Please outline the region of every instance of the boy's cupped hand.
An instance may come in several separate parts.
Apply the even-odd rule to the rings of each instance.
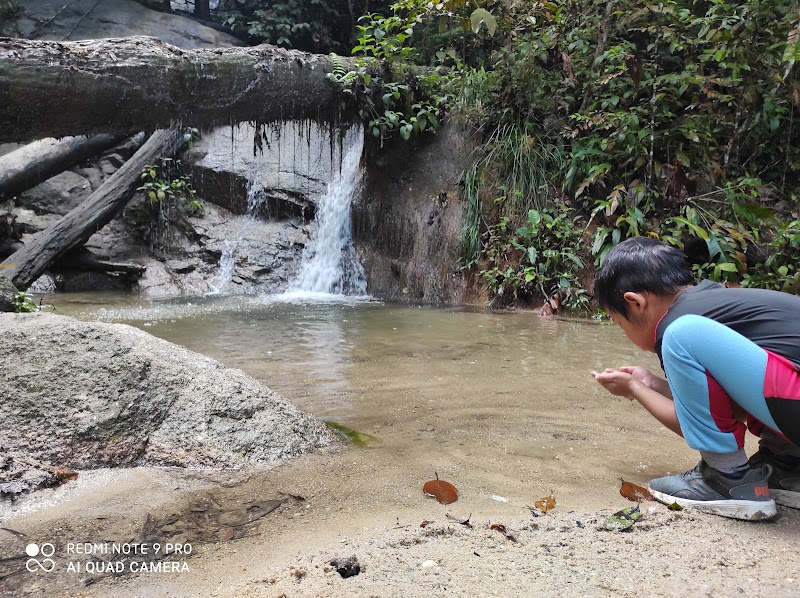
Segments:
[[[619,368],[615,369],[611,368],[607,368],[602,372],[591,371],[591,374],[595,380],[613,395],[620,396],[632,399],[633,386],[637,381],[642,382],[636,378],[631,372],[624,370],[632,368]]]
[[[622,396],[634,400],[633,392],[636,382],[640,382],[645,386],[651,389],[658,391],[658,378],[647,369],[639,366],[622,366],[618,368],[607,368],[601,373],[593,371],[591,373],[595,380],[610,392],[617,396]]]

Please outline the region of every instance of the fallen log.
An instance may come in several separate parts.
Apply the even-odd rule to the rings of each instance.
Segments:
[[[268,46],[183,50],[149,37],[125,38],[64,42],[0,38],[0,142],[16,142],[49,137],[103,133],[128,133],[169,127],[174,121],[197,127],[248,121],[267,123],[291,120],[314,120],[318,122],[337,122],[355,114],[352,95],[345,94],[325,76],[334,69],[345,72],[354,67],[351,59],[337,58]]]
[[[50,138],[36,141],[0,157],[0,201],[10,198],[46,180],[115,145],[125,138],[124,134],[102,134],[89,137],[72,137],[59,140]]]
[[[134,278],[138,278],[142,276],[146,269],[145,265],[128,262],[115,262],[100,259],[97,255],[85,247],[76,247],[67,253],[60,259],[52,265],[51,270],[61,272],[70,270],[100,272],[122,274]]]
[[[0,263],[0,275],[10,279],[18,289],[25,290],[55,261],[71,249],[85,243],[91,236],[111,220],[132,196],[140,182],[142,169],[163,156],[170,156],[181,146],[183,135],[177,128],[158,131],[119,169],[82,203],[53,225],[43,231],[32,241]]]

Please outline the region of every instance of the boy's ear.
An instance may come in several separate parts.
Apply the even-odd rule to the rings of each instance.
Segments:
[[[632,292],[626,292],[623,296],[627,304],[629,314],[635,314],[638,316],[642,316],[647,305],[647,295],[642,293]]]

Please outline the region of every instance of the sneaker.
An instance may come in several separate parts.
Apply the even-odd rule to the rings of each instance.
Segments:
[[[666,504],[676,503],[683,507],[736,519],[749,520],[765,520],[774,517],[777,512],[775,502],[770,495],[766,472],[761,468],[751,468],[741,479],[733,479],[712,468],[701,460],[695,468],[682,474],[654,479],[649,484],[649,490],[655,499]]]
[[[768,481],[770,494],[777,504],[793,508],[800,509],[800,459],[775,455],[772,451],[762,446],[749,460],[750,467],[758,467],[769,466]]]

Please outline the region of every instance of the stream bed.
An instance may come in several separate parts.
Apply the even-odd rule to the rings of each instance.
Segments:
[[[618,493],[620,477],[646,486],[647,479],[692,467],[696,458],[678,437],[663,429],[637,405],[605,393],[588,374],[593,369],[636,363],[658,370],[658,359],[633,347],[616,326],[587,319],[543,318],[531,313],[491,313],[475,307],[451,308],[387,304],[369,299],[297,293],[277,296],[227,297],[149,302],[126,295],[62,294],[44,298],[60,313],[87,320],[126,323],[240,369],[321,419],[334,421],[367,436],[365,446],[351,446],[335,453],[309,455],[269,471],[193,471],[147,468],[81,472],[79,481],[23,499],[2,525],[25,530],[53,530],[52,539],[62,543],[161,534],[195,545],[195,555],[214,552],[214,563],[227,562],[246,567],[249,559],[272,560],[378,526],[414,525],[450,514],[462,517],[522,517],[536,500],[553,494],[559,511],[627,506]],[[459,488],[459,501],[444,507],[422,493],[422,484],[438,476]],[[220,569],[207,566],[192,575],[219,576]],[[234,540],[249,541],[259,554],[245,551]]]

